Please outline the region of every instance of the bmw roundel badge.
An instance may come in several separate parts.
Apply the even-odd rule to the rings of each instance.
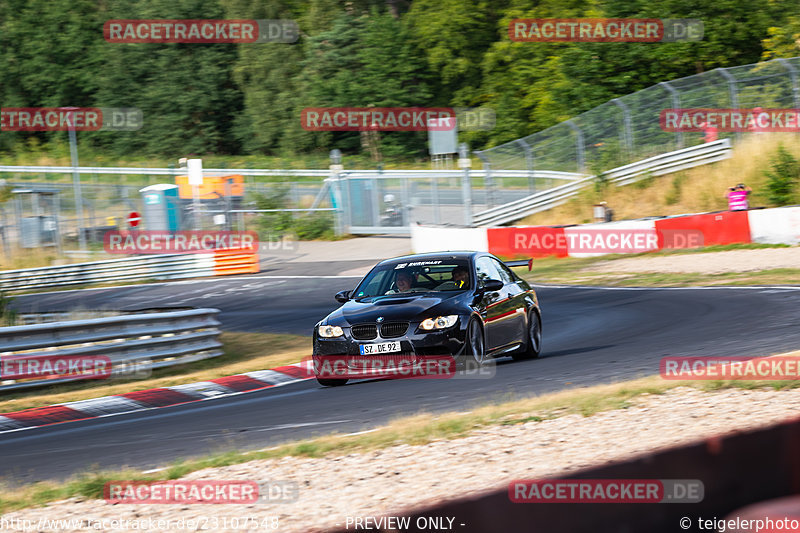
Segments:
[[[384,317],[381,316],[376,319],[376,320],[379,324],[380,323],[384,321]]]

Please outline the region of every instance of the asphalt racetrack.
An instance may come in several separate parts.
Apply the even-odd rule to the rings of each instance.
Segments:
[[[657,373],[661,356],[763,355],[797,349],[800,343],[800,288],[733,288],[627,289],[563,287],[537,287],[543,314],[543,358],[521,362],[499,360],[494,377],[481,379],[364,381],[337,388],[321,388],[315,380],[203,402],[0,434],[0,477],[12,484],[60,478],[95,468],[129,466],[146,470],[180,458],[233,448],[258,449],[285,441],[332,432],[348,433],[367,430],[402,415],[425,411],[465,411],[493,400],[506,400],[579,386],[610,382]],[[358,278],[334,276],[320,278],[317,274],[346,271],[347,264],[341,263],[306,276],[283,270],[242,277],[19,296],[14,305],[20,311],[61,311],[73,308],[137,309],[174,306],[219,307],[224,330],[309,334],[316,321],[338,305],[332,297],[336,291],[353,288]]]

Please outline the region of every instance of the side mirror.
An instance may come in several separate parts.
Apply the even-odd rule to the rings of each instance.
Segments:
[[[502,281],[493,279],[489,279],[484,281],[482,287],[483,292],[487,292],[498,291],[504,287],[504,283]]]
[[[336,292],[335,298],[337,302],[344,303],[350,300],[350,292],[352,291],[346,290],[345,291],[341,291],[337,293]]]

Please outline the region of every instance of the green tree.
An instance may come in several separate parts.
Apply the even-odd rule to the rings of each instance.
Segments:
[[[796,158],[780,143],[776,156],[772,158],[771,163],[772,168],[764,172],[767,178],[766,191],[769,201],[778,206],[787,205],[792,203],[796,200],[795,195],[796,188],[800,180],[800,164]]]
[[[144,126],[135,132],[97,132],[92,137],[95,141],[120,153],[160,154],[176,157],[189,154],[218,153],[239,153],[239,147],[234,134],[234,119],[242,109],[242,94],[233,82],[231,70],[236,58],[237,47],[230,44],[107,44],[102,51],[102,66],[95,74],[98,78],[97,104],[110,107],[137,107],[143,111]],[[151,0],[133,4],[126,0],[108,0],[107,19],[225,19],[225,14],[218,0]]]

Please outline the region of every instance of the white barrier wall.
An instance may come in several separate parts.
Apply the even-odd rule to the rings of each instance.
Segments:
[[[486,228],[446,228],[421,226],[416,224],[411,226],[411,241],[413,253],[420,253],[446,251],[488,251],[488,241]]]
[[[748,216],[752,242],[759,243],[771,243],[800,244],[800,207],[784,207],[778,208],[748,211]]]
[[[778,208],[750,210],[746,212],[702,213],[654,219],[630,220],[606,223],[588,224],[565,227],[531,226],[484,228],[452,228],[411,226],[412,246],[415,253],[463,250],[486,251],[504,256],[523,251],[509,248],[512,239],[519,233],[548,235],[551,240],[556,239],[561,231],[566,236],[575,235],[563,241],[571,244],[565,248],[563,244],[555,247],[551,244],[530,244],[524,253],[533,256],[552,255],[578,257],[592,257],[616,252],[586,252],[586,246],[573,247],[579,242],[579,235],[597,233],[602,235],[619,231],[638,230],[650,232],[659,232],[659,244],[651,249],[655,250],[667,242],[678,243],[669,239],[671,233],[697,233],[699,242],[723,244],[748,242],[795,245],[800,244],[800,206]],[[666,245],[669,249],[693,246],[686,240],[687,245],[673,246]],[[672,227],[676,229],[666,229],[662,226]],[[635,252],[648,251],[640,249]]]

